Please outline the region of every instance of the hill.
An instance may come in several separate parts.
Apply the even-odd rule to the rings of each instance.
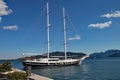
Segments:
[[[79,58],[87,54],[83,53],[79,53],[71,52],[67,52],[67,57],[70,58]],[[53,52],[49,54],[51,58],[52,57],[55,57],[64,58],[64,52],[56,51],[57,52]],[[46,54],[34,56],[37,58],[43,57],[47,57],[47,52]]]
[[[90,55],[90,58],[99,58],[112,57],[120,57],[120,50],[108,50],[104,52],[98,52],[100,53],[96,52]]]

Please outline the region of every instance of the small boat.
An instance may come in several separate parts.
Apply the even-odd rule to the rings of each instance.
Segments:
[[[66,20],[65,13],[65,9],[63,6],[63,17],[64,31],[64,52],[65,54],[64,59],[56,58],[52,58],[49,56],[50,52],[50,47],[49,49],[50,45],[50,35],[49,34],[50,30],[49,32],[50,27],[49,16],[49,6],[47,2],[47,49],[48,53],[47,54],[47,58],[43,58],[28,60],[23,60],[23,65],[26,66],[31,66],[32,67],[37,66],[41,67],[42,66],[62,66],[73,65],[77,65],[81,64],[82,61],[87,57],[89,56],[86,55],[78,59],[75,59],[67,58],[67,48],[66,43],[67,45],[66,41],[67,43],[66,36]]]

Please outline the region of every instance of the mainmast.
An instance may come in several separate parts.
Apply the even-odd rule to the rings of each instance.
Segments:
[[[67,57],[67,50],[66,43],[67,45],[66,40],[66,21],[65,12],[65,8],[63,6],[63,17],[64,29],[64,48],[65,58],[66,61]]]
[[[49,38],[50,34],[50,29],[49,31],[50,27],[49,14],[49,5],[47,1],[47,47],[48,53],[47,58],[49,59],[50,47],[50,36]]]

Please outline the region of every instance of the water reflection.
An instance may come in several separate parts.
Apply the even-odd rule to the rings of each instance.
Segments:
[[[45,68],[33,69],[32,72],[38,73],[37,74],[40,74],[44,76],[47,75],[47,76],[52,78],[54,76],[55,78],[56,76],[61,76],[62,79],[64,77],[64,79],[69,79],[69,76],[72,76],[75,75],[77,73],[77,69],[76,69],[77,67],[79,67],[79,66],[61,66],[60,68],[59,66],[52,66],[52,67],[44,67]],[[76,68],[75,68],[76,67]],[[39,71],[39,72],[38,72]]]

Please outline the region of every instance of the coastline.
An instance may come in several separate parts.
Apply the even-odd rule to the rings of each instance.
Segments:
[[[5,75],[9,73],[17,72],[21,72],[26,73],[26,71],[21,69],[23,68],[21,61],[22,60],[12,59],[8,59],[6,60],[0,60],[0,64],[5,63],[3,62],[10,61],[11,62],[12,68],[11,67],[12,71],[2,72],[0,74],[3,75],[1,74]],[[28,76],[28,80],[53,80],[53,79],[43,76],[42,76],[38,74],[32,73],[30,74],[32,75]],[[19,66],[20,67],[17,66],[18,64]],[[20,64],[21,64],[21,65],[20,66]],[[15,65],[16,65],[16,66],[15,67]],[[0,78],[0,80],[1,80],[1,79]]]
[[[28,76],[28,79],[31,80],[53,80],[53,79],[46,77],[42,76],[32,73],[31,72],[31,76]],[[24,71],[19,69],[13,68],[12,69],[13,71],[22,72],[26,72]]]
[[[32,73],[30,73],[32,74],[27,77],[28,79],[26,80],[53,80],[53,79],[43,76]],[[0,79],[0,80],[3,79],[7,79],[6,75],[10,73],[19,72],[27,73],[26,72],[26,71],[15,68],[12,68],[12,71],[2,72],[1,71],[0,75],[5,75],[5,77],[1,78]]]

